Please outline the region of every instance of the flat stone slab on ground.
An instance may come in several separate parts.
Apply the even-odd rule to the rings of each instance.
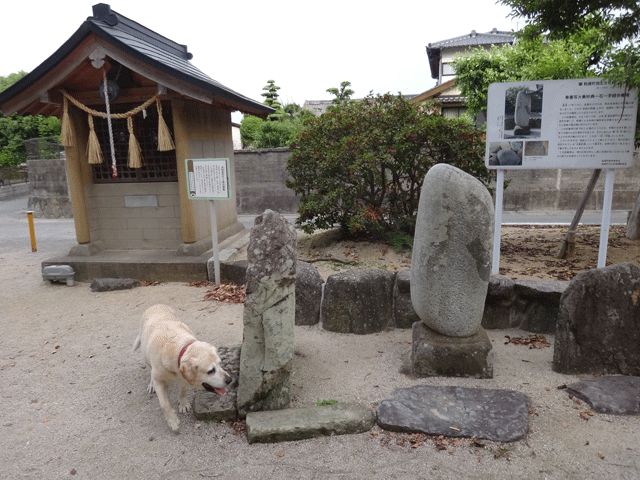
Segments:
[[[248,443],[271,443],[298,440],[324,436],[362,433],[370,430],[374,423],[374,413],[368,406],[344,403],[339,403],[332,405],[247,413],[246,419]]]
[[[583,379],[567,387],[567,392],[588,403],[593,411],[598,413],[622,415],[640,415],[640,377],[634,376],[621,376],[606,376]]]
[[[392,398],[381,402],[377,410],[377,422],[381,428],[394,431],[423,433],[430,435],[443,435],[451,437],[474,437],[493,441],[508,442],[520,440],[526,435],[528,428],[528,413],[531,402],[528,396],[522,392],[503,390],[470,388],[447,386],[443,387],[422,385],[395,390]]]

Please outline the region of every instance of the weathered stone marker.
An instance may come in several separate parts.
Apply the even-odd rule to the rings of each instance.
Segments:
[[[425,178],[420,197],[412,256],[411,275],[411,300],[415,311],[425,325],[439,335],[437,349],[425,345],[413,349],[412,365],[420,364],[419,372],[414,369],[414,375],[439,369],[429,369],[424,363],[434,362],[438,364],[442,362],[441,355],[446,354],[446,337],[474,337],[480,332],[484,307],[490,276],[494,220],[492,197],[481,182],[463,171],[447,164],[438,164],[431,168]],[[492,376],[491,356],[481,335],[476,342],[468,343],[476,359],[472,371],[467,371],[464,363],[453,362],[452,366],[460,368],[447,376],[479,376],[478,371],[485,372],[486,376]],[[414,332],[414,339],[419,338],[424,344],[432,335]],[[477,366],[479,352],[483,352],[485,366]],[[462,356],[466,352],[459,352],[462,344],[451,340],[455,345],[454,349]],[[417,352],[422,352],[423,358],[416,358]],[[414,329],[422,327],[416,322]]]
[[[561,297],[557,322],[557,330],[554,347],[553,370],[567,374],[618,374],[640,376],[640,267],[632,263],[620,263],[601,268],[593,269],[582,273],[573,278]]]
[[[514,118],[515,116],[515,122],[517,126],[514,130],[514,134],[518,135],[521,134],[530,134],[530,129],[529,124],[531,116],[531,96],[530,92],[524,91],[519,91],[516,96]]]
[[[490,276],[493,235],[493,206],[490,194],[481,182],[465,172],[446,164],[438,164],[430,169],[425,178],[420,197],[412,256],[411,273],[411,298],[415,311],[425,324],[442,335],[464,337],[476,334],[480,328]]]
[[[244,323],[243,345],[241,351],[238,396],[238,412],[240,417],[245,417],[248,412],[280,409],[289,407],[294,340],[296,259],[296,230],[277,212],[267,210],[256,218],[247,251],[248,263],[246,275],[246,296],[243,319]]]

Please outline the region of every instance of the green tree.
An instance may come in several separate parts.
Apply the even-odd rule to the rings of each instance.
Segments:
[[[592,64],[601,66],[601,76],[618,85],[624,85],[629,89],[640,88],[640,52],[636,45],[640,37],[640,2],[635,0],[498,0],[503,4],[512,7],[512,16],[524,18],[528,24],[521,32],[521,36],[530,38],[546,32],[553,39],[564,39],[576,32],[594,27],[600,30],[603,42],[608,46],[601,58],[592,58]],[[634,206],[627,225],[627,238],[640,239],[640,194]],[[636,148],[640,146],[640,110],[639,108],[636,124],[635,142]]]
[[[524,18],[528,23],[519,35],[524,38],[533,38],[542,34],[548,34],[549,38],[564,40],[577,33],[588,30],[598,30],[600,37],[600,43],[606,47],[599,56],[594,56],[591,60],[591,64],[599,67],[599,75],[619,85],[625,85],[629,88],[640,88],[640,78],[637,67],[640,63],[640,53],[636,44],[640,38],[640,2],[634,0],[498,0],[503,4],[509,6],[513,9],[511,16]],[[635,141],[636,147],[640,146],[640,109],[638,115]]]
[[[484,164],[484,144],[482,135],[471,123],[458,119],[450,119],[432,114],[433,110],[412,104],[403,97],[387,94],[374,96],[370,95],[361,101],[342,104],[311,120],[291,145],[292,153],[286,167],[291,179],[286,182],[301,198],[297,223],[307,232],[339,225],[345,233],[353,235],[371,235],[398,232],[413,234],[422,181],[429,168],[437,163],[447,163],[457,166],[488,184],[491,177]]]
[[[592,58],[601,56],[606,49],[599,31],[594,28],[575,33],[562,40],[546,41],[543,36],[522,39],[513,46],[492,46],[488,51],[482,48],[473,49],[453,60],[456,71],[456,82],[461,91],[461,95],[467,97],[467,106],[471,115],[478,115],[487,109],[487,92],[490,84],[495,83],[530,80],[545,80],[590,77],[597,75],[592,64]]]
[[[349,101],[351,97],[355,92],[350,88],[352,82],[346,81],[342,81],[339,88],[333,87],[326,90],[329,93],[336,97],[331,101],[335,105],[341,105]]]
[[[605,42],[611,45],[617,45],[624,41],[637,39],[640,34],[640,3],[636,0],[498,0],[503,4],[512,8],[511,16],[524,18],[528,24],[521,33],[529,38],[548,33],[551,39],[562,39],[577,32],[594,27],[599,28],[602,32]]]
[[[241,122],[240,132],[243,143],[249,148],[267,148],[288,147],[297,133],[301,130],[304,124],[313,114],[303,109],[295,103],[288,104],[283,107],[279,100],[278,91],[281,87],[275,85],[275,80],[269,80],[263,90],[262,96],[266,97],[263,103],[276,109],[275,113],[269,115],[266,121],[254,116],[246,115]]]
[[[0,75],[0,92],[4,91],[7,88],[11,86],[15,83],[22,78],[27,75],[26,71],[21,70],[20,72],[10,74],[5,77]]]
[[[0,166],[7,166],[18,165],[26,160],[26,151],[24,145],[24,141],[30,138],[53,136],[60,134],[60,122],[58,118],[54,117],[47,118],[42,116],[21,116],[14,114],[7,117],[2,116],[0,111]],[[24,70],[7,76],[0,76],[0,92],[11,86],[27,74]]]

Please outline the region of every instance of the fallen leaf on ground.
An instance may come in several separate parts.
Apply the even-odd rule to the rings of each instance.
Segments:
[[[245,299],[245,293],[244,286],[230,283],[222,283],[218,285],[212,285],[211,290],[205,294],[205,300],[216,301],[227,303],[244,303]]]
[[[550,347],[550,345],[546,340],[545,336],[541,334],[533,334],[529,336],[529,338],[516,337],[504,336],[508,339],[504,344],[526,345],[531,349],[539,349],[543,348]]]

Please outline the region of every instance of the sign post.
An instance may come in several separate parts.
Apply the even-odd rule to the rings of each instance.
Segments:
[[[228,200],[232,198],[230,185],[229,158],[208,158],[206,159],[185,159],[185,165],[187,182],[188,198],[192,200],[208,200],[211,228],[214,265],[214,278],[216,284],[220,284],[220,272],[218,238],[217,227],[216,200]]]
[[[626,168],[632,166],[634,148],[633,143],[638,105],[637,90],[614,85],[598,78],[582,79],[498,83],[490,85],[488,93],[487,127],[485,160],[487,168],[497,170],[495,231],[492,270],[493,275],[499,273],[499,252],[502,209],[502,194],[504,169],[606,169],[605,187],[601,227],[598,269],[605,266],[615,172],[615,168]]]

